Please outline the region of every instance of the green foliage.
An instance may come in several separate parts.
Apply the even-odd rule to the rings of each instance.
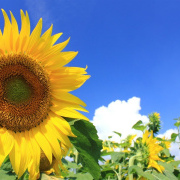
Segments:
[[[169,150],[170,142],[177,142],[180,135],[179,127],[180,117],[175,124],[178,129],[178,133],[172,133],[171,139],[159,138],[155,137],[154,133],[152,138],[156,138],[150,143],[157,142],[161,150],[156,154],[162,161],[153,160],[158,164],[159,167],[164,167],[163,172],[159,172],[157,167],[149,167],[149,145],[143,142],[144,137],[139,137],[135,138],[136,135],[128,135],[125,139],[121,139],[117,142],[112,141],[113,136],[109,136],[107,140],[103,141],[98,138],[96,129],[92,123],[88,121],[83,120],[66,118],[70,125],[73,132],[77,137],[70,137],[70,140],[73,146],[68,152],[69,160],[67,157],[62,159],[63,166],[68,170],[61,169],[61,177],[56,177],[54,173],[48,175],[41,172],[40,176],[40,180],[111,180],[109,179],[116,180],[140,180],[144,179],[151,180],[169,180],[169,179],[173,180],[180,179],[180,161],[175,161]],[[17,180],[17,176],[14,172],[11,165],[9,158],[8,156],[3,163],[0,169],[0,179],[7,180]],[[158,120],[157,119],[153,119],[155,114],[158,119],[157,113],[154,113],[147,124],[145,126],[140,119],[132,128],[143,132],[144,133],[152,130],[152,128],[157,132],[160,126],[157,128],[151,127],[153,121]],[[29,180],[29,175],[27,170],[19,180]],[[114,131],[114,133],[118,135],[120,139],[123,135],[119,132]],[[146,141],[148,139],[150,137],[146,137]]]
[[[118,132],[114,131],[112,131],[120,137],[122,136],[122,134]]]
[[[165,169],[163,172],[166,177],[172,180],[176,180],[178,178],[172,173],[174,172],[174,168],[173,164],[169,163],[162,162],[158,162],[158,164],[162,165]]]
[[[17,176],[13,173],[8,171],[2,170],[0,168],[0,178],[6,180],[16,180]]]
[[[130,167],[129,166],[128,173],[131,174],[135,174],[133,173],[137,174],[142,177],[146,178],[150,180],[155,180],[153,175],[152,174],[148,172],[145,172],[142,170],[143,169],[135,165],[134,165]]]
[[[173,119],[177,121],[174,125],[178,128],[179,128],[180,124],[180,117],[178,118]]]
[[[172,133],[171,136],[171,141],[175,141],[178,135],[177,133]]]
[[[125,158],[125,153],[121,152],[113,152],[111,155],[111,160],[116,163],[117,163],[123,159],[121,158]]]
[[[161,125],[159,113],[155,112],[156,113],[153,113],[148,116],[149,118],[149,124],[148,122],[147,126],[149,130],[149,131],[153,131],[154,134],[157,134],[161,128]]]
[[[6,157],[6,158],[3,163],[0,169],[0,178],[6,180],[6,179],[9,180],[16,180],[17,177],[15,173],[13,172],[12,167],[10,162],[9,157]]]
[[[83,167],[85,168],[90,172],[94,179],[99,179],[100,175],[100,167],[98,163],[98,161],[100,158],[100,151],[102,148],[102,141],[98,139],[97,132],[97,131],[92,123],[88,121],[82,120],[78,121],[76,121],[72,126],[71,124],[72,132],[78,137],[74,138],[70,137],[71,142],[75,147],[77,150],[79,154],[79,162],[82,163]]]
[[[146,126],[142,124],[144,123],[140,120],[135,124],[134,124],[132,128],[138,130],[142,131],[143,132],[145,130]]]

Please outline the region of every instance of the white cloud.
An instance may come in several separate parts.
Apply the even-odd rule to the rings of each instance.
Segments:
[[[157,136],[163,138],[164,137],[168,139],[172,138],[171,137],[171,134],[174,133],[178,133],[177,129],[176,128],[174,129],[169,129],[166,131],[164,132],[166,133],[160,134]]]
[[[128,134],[137,134],[137,136],[141,136],[142,138],[142,133],[139,131],[133,130],[132,127],[138,120],[142,120],[144,124],[148,122],[148,117],[144,115],[141,115],[139,111],[141,110],[140,102],[140,98],[136,97],[132,97],[126,101],[117,100],[112,102],[106,107],[107,106],[102,106],[95,110],[95,114],[93,118],[92,122],[96,127],[98,134],[99,138],[103,140],[108,139],[108,136],[113,136],[112,140],[117,141],[117,143],[120,139],[119,136],[112,132],[115,131],[120,132],[122,135],[122,139],[126,138]],[[180,154],[179,145],[176,143],[171,143],[170,152],[171,154],[175,156],[175,160],[180,160]],[[172,133],[178,133],[177,129],[170,129],[165,132],[166,133],[160,134],[159,133],[158,137],[164,137],[170,139]]]
[[[119,136],[113,133],[113,131],[116,131],[121,133],[122,134],[122,138],[126,138],[127,135],[132,134],[136,134],[141,135],[140,131],[133,130],[132,127],[138,120],[142,120],[144,124],[145,123],[148,122],[148,117],[144,115],[142,115],[138,112],[141,110],[140,103],[140,98],[136,97],[132,97],[126,101],[117,100],[110,103],[107,107],[103,106],[95,110],[95,114],[92,121],[94,125],[95,125],[98,132],[99,138],[104,140],[108,138],[108,136],[114,135],[113,136],[113,140],[118,141],[120,140]]]
[[[175,156],[175,160],[180,160],[180,152],[178,143],[172,143],[171,142],[170,153]],[[163,134],[159,134],[158,137],[162,137],[160,138],[164,137],[168,139],[172,138],[171,137],[171,134],[174,133],[178,133],[178,130],[176,129],[170,129],[168,130],[164,133]],[[176,140],[177,141],[179,141],[178,137]]]

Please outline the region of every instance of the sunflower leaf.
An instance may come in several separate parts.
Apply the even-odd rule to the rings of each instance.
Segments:
[[[142,124],[144,123],[140,120],[132,126],[132,130],[133,129],[144,131],[144,130],[146,127],[146,126]]]
[[[171,136],[171,141],[175,141],[177,136],[179,135],[176,133],[172,133]]]
[[[97,130],[96,130],[94,125],[91,122],[83,120],[79,120],[81,121],[77,121],[72,125],[71,126],[73,133],[77,136],[76,138],[70,137],[71,142],[75,147],[79,153],[79,160],[82,164],[84,168],[88,169],[89,173],[93,176],[94,179],[99,179],[100,173],[100,167],[98,164],[98,159],[100,159],[100,151],[102,148],[102,141],[98,139]]]
[[[122,136],[122,134],[118,132],[114,131],[112,131],[120,137]]]
[[[62,180],[62,178],[57,178],[53,176],[47,175],[45,173],[41,173],[41,175],[40,179],[43,180]]]
[[[149,180],[154,180],[154,177],[152,176],[153,175],[147,172],[145,172],[142,170],[143,169],[135,165],[132,166],[128,169],[128,170],[130,174],[134,173],[135,172],[140,176],[141,176],[148,179]]]
[[[9,158],[8,155],[1,166],[1,169],[7,171],[12,171],[12,166]]]
[[[29,175],[28,171],[24,171],[26,172],[17,180],[29,180]]]
[[[0,178],[4,180],[16,180],[16,176],[17,177],[14,173],[8,172],[4,170],[1,170],[0,168]]]
[[[172,164],[159,161],[158,164],[162,165],[165,169],[163,172],[168,178],[172,180],[176,180],[178,178],[173,174],[174,170],[174,166]]]
[[[79,173],[75,174],[72,172],[71,171],[67,177],[66,175],[66,178],[71,179],[84,180],[93,180],[93,178],[91,174],[87,172],[88,173]]]
[[[117,162],[117,163],[122,159],[123,159],[124,156],[125,158],[125,153],[121,152],[113,152],[111,155],[111,159],[113,162]]]

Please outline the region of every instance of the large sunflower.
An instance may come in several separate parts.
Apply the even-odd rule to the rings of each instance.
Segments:
[[[69,92],[78,88],[90,77],[86,74],[86,69],[75,67],[63,67],[77,55],[77,52],[61,52],[70,40],[58,44],[54,44],[63,33],[52,35],[52,26],[41,36],[42,26],[42,20],[41,18],[32,32],[30,32],[30,23],[28,13],[21,10],[21,29],[19,30],[16,20],[11,12],[11,22],[3,9],[2,11],[5,22],[3,34],[0,29],[0,148],[0,167],[4,160],[8,155],[15,172],[20,178],[27,168],[30,174],[30,179],[36,179],[37,174],[39,173],[40,157],[43,152],[51,165],[52,159],[56,159],[56,162],[61,162],[62,155],[65,155],[71,144],[67,136],[74,136],[68,123],[63,117],[86,119],[87,118],[75,110],[86,111],[82,106],[86,104],[78,98],[69,93]]]

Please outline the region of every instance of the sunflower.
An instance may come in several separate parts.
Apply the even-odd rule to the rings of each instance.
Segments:
[[[69,93],[69,92],[78,88],[90,77],[86,72],[86,68],[72,67],[63,66],[72,60],[77,54],[77,52],[61,52],[69,42],[69,39],[61,43],[55,43],[63,33],[52,35],[52,25],[45,33],[41,35],[42,27],[42,19],[40,19],[32,32],[30,32],[30,20],[27,12],[20,11],[21,17],[21,29],[19,30],[17,22],[11,11],[11,21],[4,10],[2,12],[5,20],[3,34],[0,29],[0,148],[0,167],[6,156],[9,156],[12,166],[19,179],[28,168],[30,175],[30,179],[36,179],[39,172],[40,160],[42,152],[46,157],[51,165],[54,158],[57,162],[61,163],[61,159],[66,153],[71,145],[68,136],[76,136],[72,133],[69,123],[62,117],[76,118],[88,120],[84,115],[80,114],[77,110],[88,112],[82,107],[86,104],[75,96]]]
[[[157,161],[163,161],[160,157],[159,159],[158,153],[163,150],[163,147],[159,145],[159,143],[157,139],[155,138],[153,138],[153,132],[152,130],[150,134],[147,129],[143,135],[142,142],[146,148],[144,148],[145,152],[146,153],[147,153],[148,164],[148,168],[152,167],[156,169],[160,172],[161,172],[161,174],[164,169],[164,167],[160,165],[158,165]]]

